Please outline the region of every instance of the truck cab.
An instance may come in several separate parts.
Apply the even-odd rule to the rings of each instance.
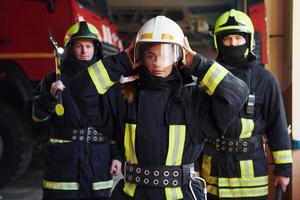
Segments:
[[[69,27],[79,21],[86,21],[97,27],[101,35],[104,56],[116,53],[122,50],[122,43],[117,34],[117,27],[109,19],[107,4],[105,0],[10,0],[0,2],[0,20],[1,24],[0,35],[0,141],[0,187],[23,174],[26,170],[31,160],[34,150],[41,149],[44,143],[47,139],[47,131],[40,128],[32,127],[30,123],[30,116],[26,116],[26,101],[33,91],[39,81],[48,73],[55,70],[54,50],[48,35],[49,28],[62,47],[64,35]]]

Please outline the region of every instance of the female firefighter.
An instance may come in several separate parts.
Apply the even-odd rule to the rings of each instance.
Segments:
[[[264,143],[262,137],[265,133],[274,159],[275,167],[275,185],[279,184],[284,192],[288,184],[291,173],[291,165],[292,161],[290,140],[288,132],[283,102],[278,84],[274,76],[259,64],[253,61],[256,59],[253,53],[254,45],[254,29],[250,18],[243,12],[232,9],[221,15],[216,21],[214,31],[214,41],[218,54],[217,61],[219,62],[235,75],[246,82],[250,90],[247,101],[244,105],[237,118],[235,118],[225,132],[221,132],[216,138],[210,137],[205,145],[201,172],[202,177],[207,181],[208,187],[208,196],[212,199],[267,199],[268,191],[268,165],[264,150]]]
[[[108,120],[103,107],[110,106],[105,95],[97,98],[90,98],[88,103],[83,106],[77,106],[73,98],[70,94],[69,85],[75,75],[102,58],[102,48],[99,38],[99,32],[93,25],[86,22],[79,22],[69,28],[64,39],[65,49],[61,66],[61,80],[56,80],[55,73],[51,73],[44,78],[37,89],[32,99],[32,117],[34,122],[39,123],[45,123],[50,125],[49,141],[47,145],[45,156],[45,165],[43,185],[43,199],[48,200],[53,199],[57,200],[61,199],[108,199],[113,185],[112,175],[120,174],[121,164],[118,152],[112,141],[112,137],[116,130],[113,125],[107,126],[107,120],[114,124],[114,120]],[[64,116],[59,116],[53,111],[57,101],[58,90],[62,91],[62,99],[64,110]]]
[[[192,50],[184,36],[182,29],[172,20],[163,16],[158,16],[149,20],[140,28],[135,41],[127,50],[116,55],[104,58],[79,74],[70,86],[72,95],[78,100],[77,104],[84,104],[88,98],[93,98],[92,92],[103,94],[120,79],[121,75],[128,75],[134,70],[138,78],[123,89],[124,98],[120,100],[117,110],[123,130],[119,136],[124,146],[124,181],[119,182],[113,192],[112,199],[160,200],[167,199],[204,199],[203,189],[198,182],[192,181],[194,174],[194,162],[197,158],[197,154],[201,152],[204,133],[213,134],[225,129],[228,123],[234,118],[245,101],[248,93],[248,89],[245,83],[238,79],[217,63],[206,59]],[[185,85],[182,76],[189,76],[193,75],[199,78],[196,84],[189,84]],[[183,57],[186,64],[182,65]],[[216,120],[211,120],[216,114]]]

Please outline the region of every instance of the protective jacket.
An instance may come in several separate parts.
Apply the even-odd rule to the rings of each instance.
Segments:
[[[204,153],[202,160],[201,175],[207,181],[208,187],[208,193],[211,199],[239,199],[243,198],[248,199],[266,199],[268,194],[268,165],[265,152],[263,135],[265,135],[274,159],[275,167],[274,175],[290,176],[292,159],[291,152],[291,144],[288,132],[283,102],[278,84],[274,76],[255,61],[234,67],[226,66],[233,74],[246,82],[250,89],[250,93],[247,101],[244,105],[238,116],[230,124],[224,133],[220,132],[217,138],[209,137],[204,149]]]
[[[188,180],[198,153],[201,152],[203,141],[206,134],[211,135],[216,134],[221,130],[225,130],[227,125],[236,115],[245,101],[248,93],[247,85],[237,78],[216,62],[208,61],[197,53],[188,72],[200,78],[196,86],[181,86],[179,79],[170,78],[173,74],[161,81],[148,79],[142,73],[136,84],[135,100],[131,103],[121,100],[117,110],[123,129],[119,136],[124,145],[125,168],[124,172],[125,184],[119,182],[112,195],[112,199],[193,199],[192,194],[185,179],[184,168],[188,168]],[[84,92],[93,89],[95,93],[104,94],[113,84],[119,80],[121,75],[125,75],[132,71],[132,66],[125,52],[113,56],[104,58],[81,73],[71,85],[71,93],[77,100],[86,99],[91,95]],[[201,196],[194,187],[196,194],[200,200]],[[80,105],[85,102],[79,101]]]
[[[63,116],[57,116],[54,110],[57,100],[51,96],[50,92],[51,84],[56,80],[55,73],[51,73],[44,78],[31,99],[32,105],[32,119],[37,124],[46,124],[49,128],[49,141],[46,147],[45,158],[45,165],[43,185],[43,198],[48,199],[83,199],[105,197],[109,197],[113,182],[110,172],[110,168],[112,159],[120,159],[118,152],[112,142],[116,128],[114,125],[115,120],[113,115],[109,115],[106,111],[106,107],[110,107],[112,102],[109,102],[105,95],[92,98],[83,106],[77,106],[73,98],[70,94],[69,85],[73,80],[73,77],[81,70],[86,68],[86,65],[92,64],[92,62],[74,60],[74,58],[71,58],[62,64],[62,69],[61,80],[66,87],[62,93],[62,99],[65,112]],[[107,95],[116,95],[113,88]]]

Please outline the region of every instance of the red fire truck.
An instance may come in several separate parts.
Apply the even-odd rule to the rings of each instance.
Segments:
[[[39,81],[43,78],[46,73],[53,71],[55,66],[54,59],[53,47],[49,39],[48,33],[49,27],[61,46],[63,45],[63,38],[67,29],[76,22],[84,20],[90,22],[98,28],[102,36],[103,50],[104,55],[115,53],[122,50],[122,44],[117,35],[117,27],[109,21],[107,9],[107,2],[104,0],[10,0],[8,1],[1,1],[0,6],[0,90],[0,186],[22,175],[26,170],[30,162],[34,149],[38,149],[47,137],[46,130],[30,126],[29,116],[26,116],[26,101]]]

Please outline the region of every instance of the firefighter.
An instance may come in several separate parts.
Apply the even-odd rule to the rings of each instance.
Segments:
[[[61,66],[61,79],[57,80],[54,72],[49,74],[42,80],[35,93],[32,99],[32,118],[35,123],[48,125],[50,131],[45,156],[45,166],[43,184],[43,200],[76,199],[108,199],[113,185],[112,175],[119,175],[121,167],[120,157],[114,143],[113,136],[116,129],[113,125],[107,126],[105,108],[110,105],[106,96],[99,96],[99,98],[90,99],[84,106],[77,106],[69,91],[69,86],[76,74],[102,58],[102,47],[99,38],[99,33],[96,27],[89,23],[82,21],[71,26],[68,30],[64,39],[65,49]],[[64,116],[58,116],[54,111],[58,96],[58,91],[62,91],[62,99],[64,110]]]
[[[124,181],[120,181],[115,188],[112,195],[112,199],[161,200],[168,199],[204,199],[203,187],[204,183],[195,180],[194,164],[202,148],[206,130],[210,130],[209,134],[217,134],[218,130],[223,130],[226,126],[236,115],[247,98],[248,89],[245,83],[231,74],[223,67],[217,63],[206,59],[192,50],[189,46],[188,41],[184,36],[182,29],[172,20],[164,16],[157,16],[146,22],[139,30],[135,42],[123,52],[102,59],[78,75],[76,80],[70,85],[72,95],[78,100],[77,104],[83,104],[85,99],[93,98],[92,89],[96,95],[102,95],[109,91],[110,87],[118,82],[121,76],[131,75],[133,82],[130,82],[131,86],[123,90],[124,97],[120,101],[117,109],[123,132],[119,135],[124,146],[123,151],[125,164],[124,169]],[[198,82],[185,84],[184,77],[188,77],[193,75],[199,78]],[[214,114],[218,119],[212,121]]]
[[[230,123],[225,132],[220,132],[217,138],[209,137],[203,151],[201,173],[202,177],[207,181],[208,187],[208,199],[267,199],[268,193],[268,165],[265,152],[263,135],[265,135],[274,159],[275,168],[274,172],[275,178],[275,185],[279,184],[284,192],[288,184],[292,166],[291,144],[288,131],[283,102],[279,86],[274,76],[262,66],[255,61],[255,56],[253,52],[254,46],[254,29],[250,18],[243,12],[232,9],[222,14],[216,21],[214,29],[214,42],[218,53],[216,61],[220,63],[236,76],[243,80],[248,86],[250,91],[247,102],[244,105],[238,116]]]

